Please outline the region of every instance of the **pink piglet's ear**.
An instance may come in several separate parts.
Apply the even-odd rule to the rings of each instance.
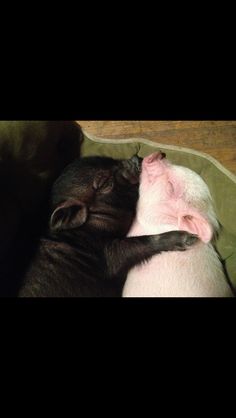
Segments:
[[[202,216],[199,214],[190,214],[185,214],[187,215],[183,215],[179,216],[178,221],[178,226],[180,230],[184,230],[197,235],[204,243],[207,243],[211,241],[213,234],[213,230],[211,226],[207,220]]]
[[[81,226],[86,222],[88,215],[88,211],[86,206],[83,202],[74,199],[70,199],[59,206],[55,209],[51,216],[50,221],[50,228],[55,231],[72,229],[77,228]]]

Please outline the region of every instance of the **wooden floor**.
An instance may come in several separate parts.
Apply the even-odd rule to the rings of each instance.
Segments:
[[[82,128],[92,134],[106,138],[118,138],[141,137],[157,142],[162,143],[183,146],[208,153],[219,161],[227,168],[236,175],[236,121],[78,121]]]

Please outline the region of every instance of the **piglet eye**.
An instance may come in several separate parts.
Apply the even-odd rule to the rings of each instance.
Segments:
[[[113,189],[114,183],[113,178],[111,177],[109,178],[103,183],[101,188],[100,189],[101,192],[104,193],[108,193]]]
[[[101,193],[107,193],[111,191],[113,189],[114,185],[113,177],[107,172],[101,172],[97,173],[95,180],[94,178],[93,188]]]

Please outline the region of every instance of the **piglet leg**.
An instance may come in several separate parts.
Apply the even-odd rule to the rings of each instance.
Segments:
[[[124,284],[127,275],[130,269],[143,262],[148,260],[151,257],[164,251],[183,251],[187,249],[197,242],[199,241],[196,235],[192,235],[185,231],[172,231],[156,235],[132,237],[128,237],[124,239],[116,239],[105,247],[105,256],[109,278],[115,278],[120,284]]]

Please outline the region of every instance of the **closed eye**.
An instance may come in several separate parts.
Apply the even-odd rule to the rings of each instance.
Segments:
[[[100,184],[99,191],[100,193],[105,194],[109,193],[113,190],[114,186],[114,181],[112,177],[110,177],[106,179]]]
[[[93,184],[93,188],[99,192],[102,193],[107,193],[111,192],[114,186],[114,180],[112,175],[107,171],[100,171],[102,172],[98,172],[94,180]]]
[[[174,183],[172,183],[169,181],[168,180],[167,187],[167,191],[168,195],[172,196],[174,194],[175,190],[173,184]]]

